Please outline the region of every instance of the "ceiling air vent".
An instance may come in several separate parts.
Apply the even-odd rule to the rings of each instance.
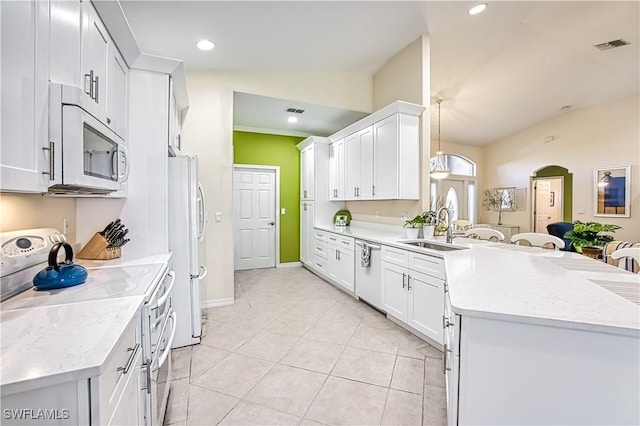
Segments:
[[[286,111],[290,113],[302,114],[305,110],[293,108],[288,108]]]
[[[601,50],[607,50],[616,48],[624,46],[630,44],[630,43],[626,41],[621,39],[617,39],[617,40],[610,41],[602,43],[593,46]]]

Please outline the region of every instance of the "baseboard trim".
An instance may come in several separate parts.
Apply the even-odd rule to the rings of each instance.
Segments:
[[[226,298],[222,299],[218,299],[202,301],[200,304],[202,309],[203,308],[210,308],[226,306],[231,305],[234,303],[234,298]]]
[[[285,268],[298,267],[302,266],[302,263],[298,261],[297,262],[293,262],[279,263],[277,266],[277,268]]]

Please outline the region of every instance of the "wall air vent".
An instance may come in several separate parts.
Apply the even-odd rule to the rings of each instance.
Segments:
[[[293,108],[288,108],[286,111],[290,113],[303,114],[305,110]]]
[[[594,45],[597,49],[602,50],[607,50],[616,48],[624,46],[630,44],[630,43],[626,41],[621,39],[617,39],[617,40],[610,41]]]

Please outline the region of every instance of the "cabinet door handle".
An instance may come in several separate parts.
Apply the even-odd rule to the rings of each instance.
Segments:
[[[117,370],[122,372],[122,374],[126,375],[129,371],[140,346],[141,345],[137,342],[133,348],[128,348],[127,351],[132,353],[131,354],[125,366],[126,367],[118,367]]]
[[[99,78],[100,77],[96,76],[94,81],[95,85],[94,94],[94,99],[96,103],[99,103],[99,95],[98,97],[99,91]]]
[[[411,289],[410,281],[411,279],[410,275],[407,275],[407,290],[410,291]]]
[[[341,254],[339,250],[336,250],[337,256],[337,260],[340,261],[341,261]]]
[[[42,147],[43,151],[49,151],[49,171],[47,172],[42,172],[42,174],[47,175],[49,175],[49,180],[53,182],[55,175],[55,149],[54,151],[55,146],[55,142],[53,141],[49,141],[49,147]]]
[[[407,274],[403,273],[402,284],[403,289],[404,289],[406,285],[405,282],[406,275]]]
[[[356,187],[356,194],[357,192],[356,196],[359,197],[360,193],[360,188],[358,187]]]
[[[357,195],[357,190],[356,192],[357,187],[354,186],[354,197],[358,196]]]
[[[375,185],[372,185],[372,195],[375,196]]]
[[[85,93],[88,94],[93,100],[93,88],[94,74],[93,70],[90,70],[89,74],[84,74],[85,80]],[[88,80],[88,87],[89,87],[88,91],[86,90],[87,84],[87,78]]]
[[[304,198],[307,198],[307,190],[304,190],[303,193]]]
[[[448,355],[447,354],[452,351],[450,349],[449,350],[447,345],[445,342],[444,346],[443,361],[443,372],[450,371],[451,371],[451,369],[447,364],[447,359]]]

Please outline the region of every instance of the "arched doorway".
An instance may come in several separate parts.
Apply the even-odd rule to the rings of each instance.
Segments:
[[[550,165],[535,171],[531,179],[532,197],[532,215],[531,219],[533,232],[538,232],[547,233],[546,224],[563,221],[572,222],[572,198],[573,176],[566,168],[555,165]]]

